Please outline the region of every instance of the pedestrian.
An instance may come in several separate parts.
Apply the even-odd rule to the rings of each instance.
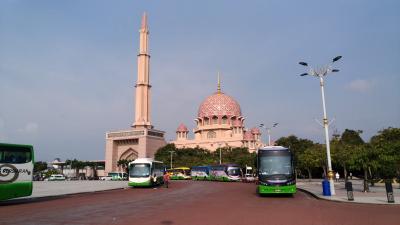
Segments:
[[[351,181],[352,179],[352,173],[351,172],[349,173],[350,179]]]
[[[335,175],[336,181],[337,182],[338,182],[340,177],[339,173],[337,171]]]
[[[170,178],[168,173],[166,172],[164,172],[163,178],[165,187],[168,188]]]

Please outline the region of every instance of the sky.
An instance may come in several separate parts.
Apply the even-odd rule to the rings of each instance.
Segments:
[[[337,54],[344,57],[333,65],[341,72],[327,75],[325,90],[328,117],[331,121],[330,133],[342,132],[346,129],[363,130],[362,137],[366,142],[380,130],[389,127],[400,127],[400,76],[398,68],[400,61],[400,1],[345,1],[216,1],[212,0],[194,1],[74,1],[55,1],[1,0],[0,5],[0,142],[33,144],[36,151],[36,160],[50,161],[55,158],[89,160],[105,159],[105,132],[130,128],[134,118],[134,88],[136,77],[140,22],[143,11],[147,12],[150,32],[150,80],[152,87],[152,122],[156,129],[166,131],[166,141],[175,140],[175,130],[182,121],[191,131],[195,126],[194,122],[200,102],[217,90],[217,71],[221,73],[222,91],[236,99],[240,104],[246,127],[250,128],[262,124],[280,123],[271,133],[272,139],[292,135],[324,143],[323,128],[316,121],[322,119],[321,93],[318,79],[310,76],[300,77],[308,69],[299,65],[298,61],[305,61],[314,67],[326,66]],[[263,141],[267,137],[263,131]]]

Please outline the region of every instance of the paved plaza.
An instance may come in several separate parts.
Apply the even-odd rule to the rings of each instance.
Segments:
[[[322,180],[318,179],[313,179],[312,181],[304,180],[298,180],[297,187],[302,191],[304,191],[319,199],[335,201],[360,203],[373,204],[400,204],[400,191],[399,184],[395,184],[393,188],[395,199],[395,203],[388,203],[384,184],[376,184],[372,187],[370,187],[370,192],[363,192],[362,180],[350,180],[353,184],[353,189],[354,201],[348,201],[347,194],[345,187],[344,181],[336,182],[335,184],[336,196],[323,196],[322,191]],[[18,199],[34,199],[46,197],[54,197],[73,194],[95,192],[108,190],[128,188],[127,181],[49,181],[37,181],[33,183],[34,185],[33,193],[31,196],[20,198]]]
[[[46,197],[50,197],[81,193],[94,192],[108,190],[126,188],[127,186],[127,181],[34,181],[33,184],[33,192],[31,196],[21,198],[19,199],[24,199],[28,198],[32,199]]]
[[[256,185],[252,183],[236,183],[191,181],[173,181],[168,189],[163,187],[151,188],[122,188],[115,190],[96,192],[88,194],[80,194],[63,196],[57,198],[40,201],[28,199],[24,202],[17,202],[1,203],[0,208],[0,224],[30,225],[77,224],[166,224],[174,225],[187,224],[201,225],[214,224],[222,225],[261,224],[297,224],[301,225],[318,224],[341,224],[345,225],[356,224],[372,225],[379,224],[391,225],[398,224],[400,205],[362,204],[346,203],[320,200],[304,192],[299,191],[293,196],[283,196],[279,197],[269,196],[261,197],[256,194]],[[94,182],[82,182],[76,185],[97,184]],[[100,181],[96,181],[98,185],[109,185]],[[50,183],[56,186],[64,183]]]

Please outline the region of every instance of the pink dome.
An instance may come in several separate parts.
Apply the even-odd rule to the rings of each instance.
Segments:
[[[246,131],[244,134],[244,140],[248,141],[253,140],[254,140],[254,136],[250,131]]]
[[[241,111],[240,106],[237,101],[228,95],[225,94],[221,92],[222,93],[214,93],[214,94],[207,97],[201,104],[198,111],[198,117],[203,118],[203,117],[222,116],[229,116],[227,117],[233,116],[240,117],[241,115]]]
[[[181,123],[177,129],[177,132],[188,132],[189,131],[187,127],[182,123]]]
[[[251,129],[251,133],[254,134],[261,134],[260,130],[256,127],[255,127]]]

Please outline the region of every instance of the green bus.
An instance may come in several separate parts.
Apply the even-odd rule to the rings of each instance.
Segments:
[[[33,176],[34,154],[33,146],[29,145],[12,144],[0,143],[0,200],[6,200],[19,197],[30,196],[32,193],[33,185],[32,180]]]
[[[293,164],[293,155],[290,149],[280,146],[269,146],[258,149],[257,156],[258,180],[258,187],[257,189],[259,194],[296,194],[296,182]]]

